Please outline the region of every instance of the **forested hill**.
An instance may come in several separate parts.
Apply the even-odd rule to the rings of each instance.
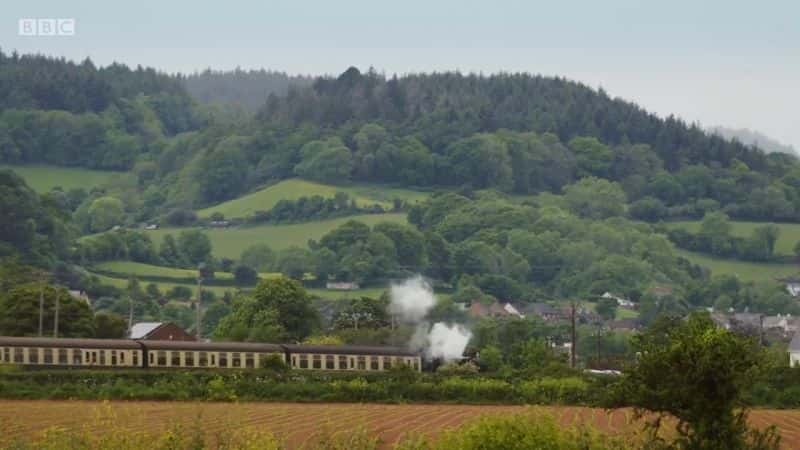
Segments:
[[[267,98],[270,94],[285,95],[290,86],[304,86],[312,84],[313,78],[304,76],[293,76],[283,72],[262,70],[243,70],[238,68],[231,71],[217,71],[209,69],[202,72],[190,74],[184,77],[184,84],[189,93],[197,100],[204,103],[238,106],[249,112],[255,112],[262,107]]]
[[[92,63],[14,54],[0,58],[0,164],[41,163],[132,171],[136,193],[126,192],[127,206],[141,221],[178,209],[197,209],[235,198],[268,184],[293,177],[333,184],[359,182],[442,189],[493,189],[512,194],[562,193],[565,187],[589,176],[612,181],[623,190],[632,215],[645,220],[698,216],[720,209],[736,219],[800,221],[800,172],[796,158],[782,153],[766,154],[760,149],[714,135],[672,117],[661,118],[634,104],[569,80],[526,74],[469,75],[452,72],[386,78],[373,70],[363,73],[352,67],[336,78],[296,79],[272,72],[208,72],[187,78],[162,74],[152,69],[130,69],[120,64],[98,69]],[[254,118],[192,100],[185,86],[210,95],[216,82],[231,89],[218,98],[232,100],[257,90],[272,91]]]
[[[435,152],[457,139],[476,133],[506,129],[519,131],[552,132],[565,142],[577,136],[592,136],[607,144],[639,143],[651,145],[669,171],[675,171],[683,165],[715,162],[727,166],[735,157],[757,171],[763,169],[766,163],[763,153],[739,143],[735,143],[707,133],[698,126],[686,124],[672,117],[661,119],[632,103],[610,97],[602,90],[598,91],[570,80],[525,74],[465,75],[458,73],[420,74],[388,79],[372,71],[363,74],[353,67],[336,78],[319,78],[310,88],[290,90],[286,97],[271,97],[258,116],[265,122],[278,122],[290,124],[311,123],[321,126],[338,126],[348,122],[377,121],[391,126],[404,133],[416,135]]]
[[[0,51],[0,163],[43,163],[109,169],[130,169],[137,159],[162,143],[164,138],[204,126],[204,121],[197,111],[181,80],[150,68],[138,67],[134,70],[118,63],[98,69],[89,59],[80,63],[38,55],[5,54]]]

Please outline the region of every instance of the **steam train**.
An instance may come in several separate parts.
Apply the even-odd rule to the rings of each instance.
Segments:
[[[0,336],[0,364],[33,366],[99,368],[184,368],[254,369],[260,367],[267,358],[279,358],[292,369],[301,370],[367,371],[384,371],[396,366],[405,365],[417,371],[422,371],[422,359],[420,354],[402,348],[369,346],[248,343],[141,340],[131,339],[92,339],[5,337]]]

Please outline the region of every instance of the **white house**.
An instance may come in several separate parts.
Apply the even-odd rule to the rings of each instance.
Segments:
[[[633,302],[627,299],[614,295],[609,292],[605,292],[601,297],[607,299],[612,299],[616,300],[618,306],[624,308],[633,309],[637,306]]]
[[[793,276],[791,277],[783,278],[777,280],[784,283],[787,291],[791,296],[796,297],[800,296],[800,277]]]
[[[800,365],[800,332],[794,336],[789,345],[789,350],[790,366],[793,367]]]

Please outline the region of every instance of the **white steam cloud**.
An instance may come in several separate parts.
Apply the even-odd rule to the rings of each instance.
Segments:
[[[457,324],[450,326],[440,322],[433,325],[428,335],[428,346],[426,350],[426,355],[430,358],[439,358],[448,361],[462,357],[465,349],[472,335],[471,332],[461,325]]]
[[[391,289],[390,313],[405,323],[417,325],[416,330],[411,339],[410,346],[415,349],[424,349],[425,355],[428,359],[438,358],[449,361],[462,357],[464,351],[472,335],[468,329],[459,324],[449,325],[439,321],[432,326],[425,320],[428,314],[436,304],[436,299],[430,286],[421,276],[416,276],[398,284],[392,284]]]
[[[390,313],[400,318],[403,322],[412,323],[418,323],[424,319],[428,313],[436,304],[436,299],[430,286],[421,276],[416,276],[398,284],[391,284],[391,301],[389,307]]]

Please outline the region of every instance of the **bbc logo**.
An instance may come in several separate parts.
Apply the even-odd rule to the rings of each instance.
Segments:
[[[27,18],[25,19],[19,19],[19,36],[75,36],[75,19],[39,19]]]

